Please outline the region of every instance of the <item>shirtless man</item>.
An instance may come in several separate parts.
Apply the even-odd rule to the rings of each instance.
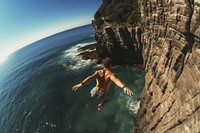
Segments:
[[[76,90],[89,83],[95,79],[96,79],[96,85],[90,92],[92,98],[93,96],[97,95],[99,99],[100,97],[102,100],[102,102],[98,104],[98,110],[100,113],[104,105],[109,101],[108,92],[110,88],[111,83],[113,82],[119,87],[125,91],[123,92],[130,96],[134,95],[133,94],[133,91],[122,83],[115,75],[114,73],[113,73],[109,70],[111,66],[111,60],[110,58],[106,58],[103,60],[103,64],[104,68],[100,70],[98,70],[93,74],[89,76],[80,83],[72,87],[72,90],[76,91]]]

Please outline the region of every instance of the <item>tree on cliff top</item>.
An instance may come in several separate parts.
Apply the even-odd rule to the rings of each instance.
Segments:
[[[103,22],[106,22],[116,24],[126,24],[133,25],[137,24],[137,20],[138,21],[140,17],[140,13],[138,5],[137,0],[103,0],[103,2],[99,9],[98,10],[95,14],[94,17],[96,21],[97,26],[99,27],[105,23]]]

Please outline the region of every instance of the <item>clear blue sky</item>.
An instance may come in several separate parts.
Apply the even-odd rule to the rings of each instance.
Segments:
[[[33,42],[41,39],[50,35],[75,27],[87,24],[90,24],[92,20],[95,13],[101,4],[103,0],[0,0],[0,61],[7,55],[16,50],[24,46]]]

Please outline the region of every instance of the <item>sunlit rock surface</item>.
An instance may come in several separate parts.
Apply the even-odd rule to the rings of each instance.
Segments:
[[[142,2],[138,2],[138,6],[140,7],[141,19],[139,23],[135,26],[114,25],[111,23],[106,23],[103,28],[98,29],[94,20],[93,24],[96,30],[97,52],[100,57],[110,56],[118,63],[143,63],[146,71],[145,82],[145,86],[141,98],[140,109],[138,115],[139,132],[144,133],[150,132],[155,133],[184,133],[182,132],[196,133],[200,133],[200,0],[147,0]]]

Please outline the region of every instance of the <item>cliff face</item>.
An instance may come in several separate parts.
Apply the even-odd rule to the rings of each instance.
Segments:
[[[98,53],[101,57],[109,55],[117,61],[119,62],[123,62],[123,60],[134,63],[140,63],[143,61],[146,73],[145,78],[145,86],[141,98],[141,103],[139,113],[139,120],[138,120],[140,132],[144,133],[148,132],[163,133],[178,133],[187,132],[196,133],[200,132],[200,0],[148,0],[142,4],[139,3],[141,14],[141,20],[138,26],[133,27],[120,25],[116,26],[108,23],[102,28],[95,27],[95,20],[93,23],[96,30],[96,38],[98,43],[97,48]],[[143,58],[140,57],[142,53]]]
[[[173,133],[190,132],[194,133],[200,131],[200,58],[200,1],[194,0],[158,0],[156,1],[152,0],[147,2],[146,10],[142,12],[145,16],[144,23],[145,21],[143,36],[143,56],[146,73],[146,81],[141,101],[141,107],[139,113],[139,125],[142,132],[169,132]]]
[[[97,48],[96,46],[97,53],[101,58],[110,57],[113,59],[115,65],[116,64],[141,64],[143,63],[141,51],[142,50],[141,39],[141,32],[142,34],[141,28],[130,28],[122,26],[116,26],[116,27],[109,25],[108,24],[105,28],[97,29],[96,27],[96,32]]]
[[[138,22],[134,20],[140,17],[139,7],[138,6],[137,1],[129,0],[123,0],[125,1],[117,0],[103,0],[102,4],[98,10],[95,15],[95,19],[93,22],[94,27],[96,31],[96,39],[98,44],[96,50],[97,50],[97,54],[102,58],[106,57],[107,56],[112,58],[114,62],[114,64],[141,64],[143,63],[141,51],[142,49],[142,44],[141,39],[142,29],[139,27],[134,27],[129,25],[134,25]]]

